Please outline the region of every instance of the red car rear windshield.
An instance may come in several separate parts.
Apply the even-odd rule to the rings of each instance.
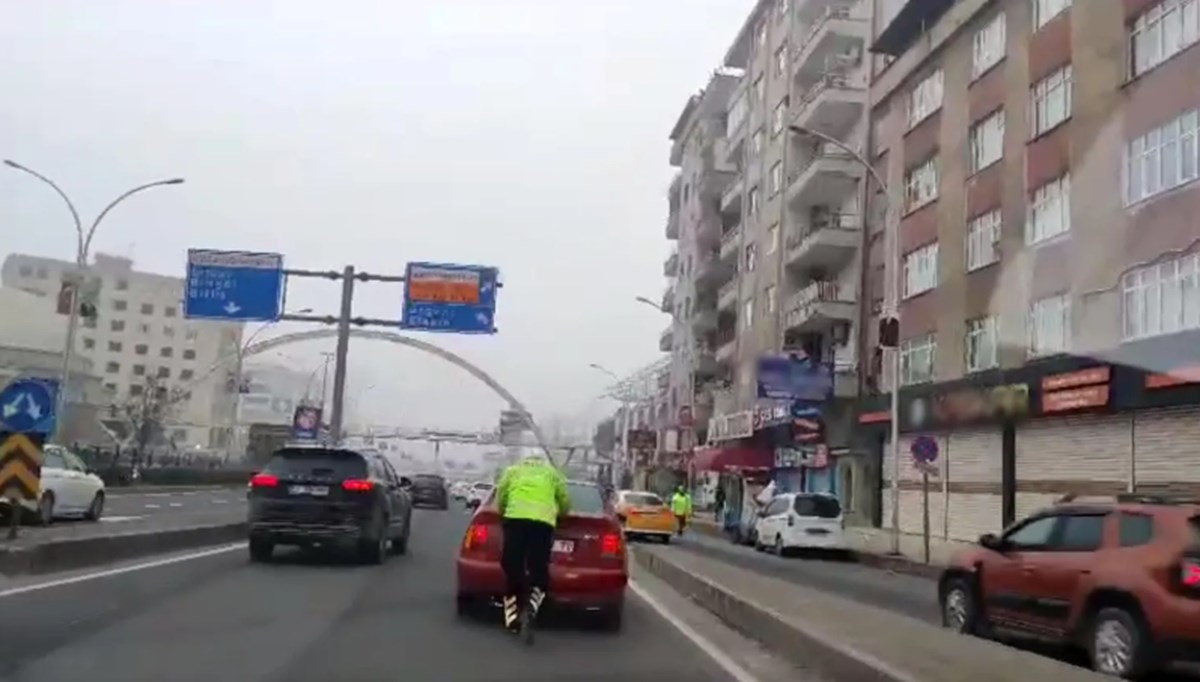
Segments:
[[[567,487],[572,513],[591,514],[603,514],[606,510],[606,505],[600,488],[595,485],[568,483]],[[486,499],[486,505],[490,506],[496,504],[496,495],[494,490]]]
[[[364,478],[367,474],[367,466],[363,456],[351,451],[328,449],[296,449],[277,450],[264,468],[264,472],[282,476],[308,476],[337,479]]]

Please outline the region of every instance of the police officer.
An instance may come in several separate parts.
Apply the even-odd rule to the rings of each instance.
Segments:
[[[524,457],[503,472],[497,488],[497,506],[502,517],[504,541],[501,560],[507,583],[507,593],[503,600],[505,627],[514,632],[532,623],[546,595],[549,585],[549,566],[554,531],[558,517],[568,513],[570,506],[565,478],[541,450],[529,449]],[[521,598],[528,596],[523,620],[518,605]]]
[[[670,504],[671,509],[677,520],[677,535],[682,536],[685,527],[692,514],[692,500],[691,496],[687,491],[684,485],[680,484],[671,499]]]

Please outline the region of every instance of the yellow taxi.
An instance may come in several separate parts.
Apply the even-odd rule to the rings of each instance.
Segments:
[[[627,538],[643,537],[660,539],[663,543],[669,543],[672,536],[676,531],[677,522],[669,508],[659,496],[653,493],[644,491],[623,490],[618,492],[615,504],[615,509],[625,532]]]

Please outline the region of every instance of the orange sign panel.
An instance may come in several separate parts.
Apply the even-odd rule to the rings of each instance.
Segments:
[[[428,268],[414,268],[407,283],[408,295],[413,302],[427,302],[474,305],[480,303],[480,284],[478,274],[474,272]]]
[[[1173,370],[1168,373],[1156,374],[1152,374],[1146,377],[1145,382],[1145,389],[1151,389],[1162,388],[1189,384],[1200,383],[1200,366],[1190,366]]]
[[[1046,393],[1042,396],[1042,413],[1049,413],[1062,412],[1085,408],[1102,407],[1108,404],[1110,389],[1108,384],[1097,385]]]
[[[1042,387],[1044,391],[1055,391],[1070,388],[1110,382],[1111,368],[1107,366],[1100,366],[1087,369],[1044,377],[1042,381]]]

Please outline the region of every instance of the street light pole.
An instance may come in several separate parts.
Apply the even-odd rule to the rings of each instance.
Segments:
[[[621,455],[620,460],[614,459],[614,464],[611,469],[611,481],[614,488],[620,488],[620,479],[618,475],[618,468],[615,464],[619,461],[626,460],[629,456],[629,427],[632,404],[627,396],[613,396],[618,398],[622,405],[621,431]],[[589,367],[598,371],[608,376],[618,383],[621,379],[617,374],[597,363],[590,363]]]
[[[668,314],[672,322],[672,334],[678,333],[684,322],[675,314],[674,310],[664,309],[662,305],[655,302],[647,297],[637,296],[634,301],[654,308],[660,312]],[[690,415],[694,415],[694,405],[695,389],[693,384],[694,376],[689,367],[685,389],[684,404],[688,407]],[[687,489],[691,492],[694,488],[694,471],[690,457],[687,466]]]
[[[66,193],[55,183],[47,177],[8,158],[2,162],[9,167],[29,174],[51,187],[65,203],[71,214],[77,235],[77,244],[75,261],[77,272],[71,276],[67,330],[56,403],[56,437],[61,438],[67,422],[66,407],[66,395],[70,387],[69,381],[79,317],[79,289],[85,277],[92,240],[100,223],[113,208],[132,195],[156,187],[183,184],[184,178],[163,179],[138,186],[128,190],[115,198],[99,213],[85,233],[79,213]]]
[[[901,357],[898,338],[891,347],[890,448],[892,461],[891,512],[891,553],[900,554],[899,513],[900,491],[899,398]],[[815,130],[795,125],[789,125],[789,130],[798,135],[812,137],[837,147],[851,156],[863,167],[884,192],[885,222],[893,215],[890,190],[886,182],[870,162],[857,151],[838,139]],[[900,317],[900,283],[901,259],[899,225],[894,229],[885,230],[890,237],[888,254],[891,273],[887,308],[898,329]]]

